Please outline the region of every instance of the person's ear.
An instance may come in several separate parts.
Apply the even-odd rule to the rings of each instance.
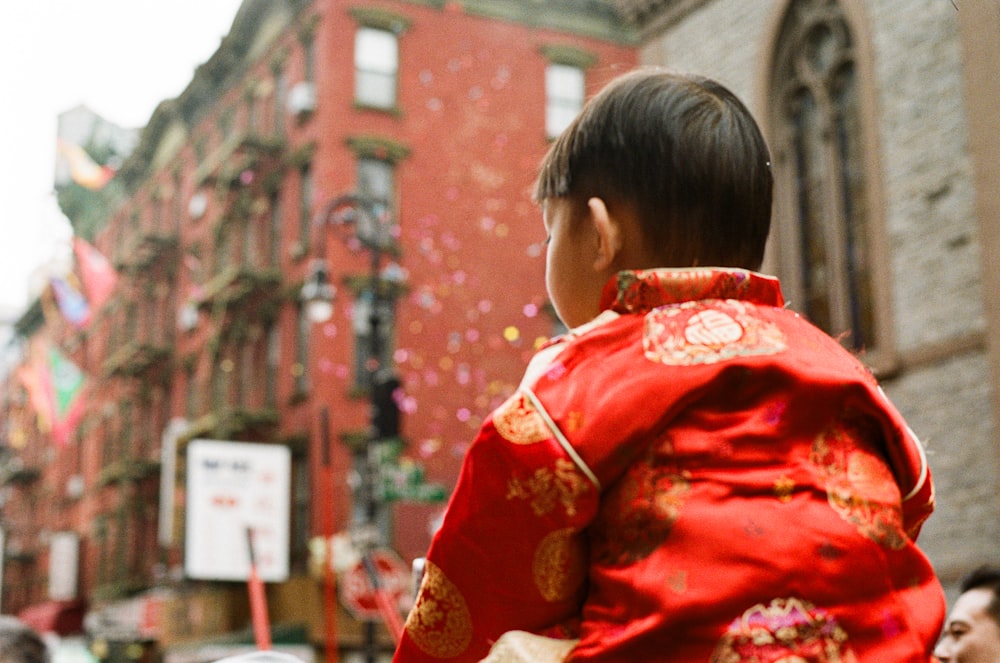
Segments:
[[[620,224],[616,218],[611,215],[604,200],[597,197],[591,197],[587,202],[592,224],[597,236],[597,256],[594,263],[594,268],[599,271],[611,268],[623,247],[623,239]]]

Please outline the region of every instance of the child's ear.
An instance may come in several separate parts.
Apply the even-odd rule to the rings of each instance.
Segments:
[[[598,244],[597,249],[598,254],[593,266],[598,272],[612,267],[623,246],[623,238],[619,221],[611,215],[603,199],[596,197],[591,197],[587,203],[593,226],[597,235]]]

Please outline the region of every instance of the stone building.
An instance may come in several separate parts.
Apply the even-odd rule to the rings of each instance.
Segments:
[[[761,121],[772,147],[777,186],[774,227],[765,268],[781,276],[789,303],[861,352],[925,445],[937,487],[937,511],[925,526],[920,541],[948,587],[970,568],[984,561],[999,562],[998,421],[1000,398],[1000,325],[997,300],[1000,278],[997,220],[1000,209],[1000,124],[995,110],[1000,99],[1000,84],[991,72],[1000,71],[1000,4],[990,0],[615,0],[641,32],[640,61],[717,77],[737,92]]]

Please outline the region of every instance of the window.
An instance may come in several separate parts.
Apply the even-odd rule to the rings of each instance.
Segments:
[[[872,161],[861,107],[863,100],[859,69],[857,42],[838,2],[792,1],[778,35],[769,94],[776,182],[775,224],[779,270],[790,305],[833,336],[841,338],[847,348],[870,355],[887,346],[886,299],[880,293],[885,284],[879,270],[881,244],[868,171]]]
[[[265,379],[265,406],[269,408],[275,407],[277,402],[277,384],[279,373],[281,355],[280,352],[280,343],[279,328],[272,324],[268,329],[266,333],[266,356]]]
[[[275,268],[279,266],[281,239],[282,208],[281,201],[281,194],[280,189],[270,194],[269,201],[269,215],[267,267]]]
[[[313,191],[313,180],[311,166],[310,164],[304,164],[300,170],[300,195],[299,202],[300,212],[299,235],[299,241],[302,247],[303,251],[307,251],[309,246],[312,215]]]
[[[354,362],[355,387],[366,392],[372,388],[374,374],[381,368],[391,368],[393,364],[395,317],[394,313],[395,303],[390,293],[383,293],[378,299],[370,288],[358,293],[353,305],[352,324],[355,345]]]
[[[304,69],[304,80],[307,82],[314,82],[315,78],[315,44],[313,36],[310,32],[301,38],[301,42],[303,51]]]
[[[183,223],[184,202],[183,189],[183,181],[181,172],[179,167],[172,173],[172,190],[173,206],[171,214],[172,218],[172,233],[179,233]]]
[[[292,483],[291,528],[289,561],[292,569],[299,572],[306,572],[308,564],[309,553],[311,502],[313,491],[308,454],[302,451],[293,451],[291,458]]]
[[[311,322],[304,306],[299,306],[297,318],[295,345],[295,362],[291,368],[294,379],[294,392],[298,395],[305,394],[309,387],[308,365],[311,328]]]
[[[380,159],[363,157],[358,160],[357,167],[357,187],[358,193],[367,198],[391,204],[395,196],[394,168],[392,164]]]
[[[355,48],[355,99],[358,104],[377,108],[390,109],[396,106],[398,62],[398,39],[395,33],[387,30],[361,26],[356,33]]]
[[[277,63],[273,66],[274,84],[273,110],[274,132],[278,135],[284,135],[285,123],[284,108],[288,92],[288,82],[283,63]]]
[[[184,371],[186,380],[185,405],[185,416],[190,420],[196,419],[199,413],[198,407],[200,394],[196,377],[196,370],[193,362],[185,367]]]
[[[584,102],[585,92],[585,78],[583,69],[577,66],[555,63],[550,63],[546,69],[545,79],[546,105],[545,124],[547,137],[552,138],[557,137],[572,121],[581,110]]]

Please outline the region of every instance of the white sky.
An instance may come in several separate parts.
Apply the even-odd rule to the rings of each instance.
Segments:
[[[212,55],[231,26],[242,0],[0,0],[0,319],[21,313],[44,281],[45,266],[68,253],[70,230],[55,202],[53,190],[57,115],[82,103],[118,126],[143,127],[160,101],[178,96],[192,79],[195,69]]]

